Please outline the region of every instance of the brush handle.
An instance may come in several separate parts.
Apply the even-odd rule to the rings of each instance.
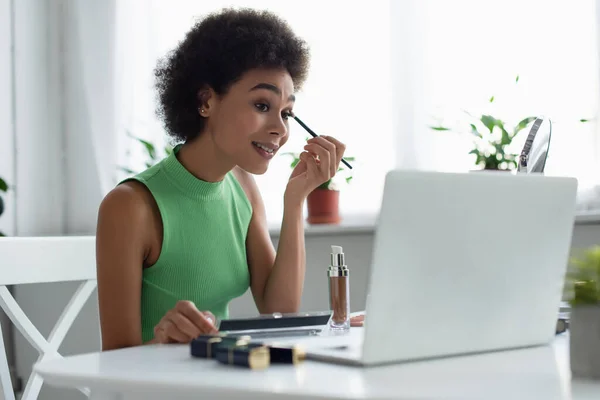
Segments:
[[[296,116],[292,117],[310,134],[314,137],[318,137],[318,135],[314,132],[301,120]],[[345,165],[350,169],[352,169],[352,167],[346,160],[342,158],[341,161],[344,165]]]

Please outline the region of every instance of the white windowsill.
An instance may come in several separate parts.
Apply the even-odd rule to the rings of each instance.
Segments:
[[[575,219],[575,223],[578,224],[600,224],[600,210],[595,210],[593,211],[578,211]]]
[[[311,225],[305,222],[305,232],[306,236],[341,234],[342,235],[370,233],[374,232],[376,223],[377,216],[373,215],[358,215],[344,218],[340,224],[334,225]],[[578,212],[575,219],[575,225],[583,225],[600,224],[600,210],[594,211]],[[270,224],[269,231],[272,237],[279,237],[280,233],[280,224]]]
[[[343,218],[340,224],[333,224],[311,225],[305,222],[305,232],[306,236],[328,235],[337,234],[350,234],[373,233],[376,223],[376,215],[354,215]],[[269,231],[272,237],[279,237],[281,228],[280,224],[269,224]]]

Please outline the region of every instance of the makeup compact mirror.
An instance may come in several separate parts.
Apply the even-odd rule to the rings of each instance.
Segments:
[[[535,120],[531,128],[519,158],[518,173],[543,173],[544,171],[549,150],[552,128],[552,124],[550,118],[538,117]]]

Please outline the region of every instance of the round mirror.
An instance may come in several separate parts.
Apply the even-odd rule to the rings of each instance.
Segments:
[[[534,122],[531,128],[519,158],[518,172],[529,173],[543,173],[545,167],[550,145],[552,126],[550,118],[538,117]]]

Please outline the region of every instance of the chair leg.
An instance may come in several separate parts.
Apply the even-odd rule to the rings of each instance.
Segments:
[[[22,400],[32,400],[37,399],[43,384],[42,378],[33,371],[28,381],[22,396]]]
[[[11,378],[9,366],[6,353],[5,344],[3,338],[1,326],[0,327],[0,385],[2,389],[3,398],[6,400],[15,400],[15,396]]]

